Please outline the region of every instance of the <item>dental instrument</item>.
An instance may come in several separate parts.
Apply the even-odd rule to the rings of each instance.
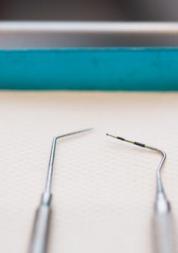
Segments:
[[[117,139],[121,141],[127,142],[138,146],[144,148],[154,151],[161,155],[161,159],[159,164],[156,170],[156,195],[154,207],[154,215],[153,219],[154,225],[153,230],[154,228],[154,236],[153,240],[154,252],[157,253],[175,253],[175,246],[174,233],[172,215],[170,202],[169,202],[167,197],[165,191],[161,176],[161,171],[166,159],[166,153],[163,151],[157,148],[152,147],[139,142],[132,141],[118,136],[114,136],[110,134],[106,134],[106,135]]]
[[[51,150],[50,155],[48,167],[46,180],[44,190],[41,196],[41,200],[38,208],[37,209],[33,226],[32,235],[31,241],[30,242],[29,253],[46,253],[48,249],[49,229],[50,225],[51,213],[52,189],[51,191],[52,185],[53,174],[54,168],[54,164],[56,147],[57,141],[66,137],[86,132],[92,130],[91,127],[90,129],[86,129],[74,132],[69,133],[55,137],[54,138],[52,142]]]

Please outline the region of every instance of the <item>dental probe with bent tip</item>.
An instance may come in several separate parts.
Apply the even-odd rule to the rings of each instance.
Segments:
[[[106,134],[106,135],[117,139],[121,141],[127,142],[138,146],[142,148],[145,148],[156,152],[161,155],[161,159],[159,164],[156,170],[156,195],[154,207],[154,215],[153,220],[154,218],[153,236],[154,252],[157,253],[176,253],[174,235],[173,223],[172,218],[171,206],[166,195],[164,187],[161,176],[161,171],[166,159],[166,153],[163,151],[157,148],[143,144],[143,143],[132,141],[118,136],[114,136],[110,134]]]
[[[31,241],[30,242],[29,253],[46,253],[48,248],[49,231],[50,223],[51,211],[52,191],[51,192],[52,185],[53,173],[55,154],[57,141],[66,137],[86,132],[91,130],[93,129],[85,129],[78,131],[69,133],[55,137],[54,137],[51,148],[49,163],[48,167],[46,180],[44,190],[41,196],[41,200],[38,208],[37,209],[33,226],[32,235]]]

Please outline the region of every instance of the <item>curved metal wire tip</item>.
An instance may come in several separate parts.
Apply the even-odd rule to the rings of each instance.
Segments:
[[[93,128],[87,128],[85,129],[84,129],[72,132],[58,136],[55,137],[55,139],[57,139],[70,136],[73,135],[82,133],[87,132],[93,130]]]
[[[107,136],[118,139],[122,141],[129,142],[129,143],[133,143],[133,144],[135,143],[129,140],[127,140],[124,138],[119,136],[115,136],[108,133],[106,133]]]
[[[134,145],[136,145],[143,148],[149,149],[155,151],[160,154],[161,154],[162,157],[160,162],[156,170],[156,174],[157,190],[157,194],[159,194],[163,195],[166,200],[166,196],[162,180],[161,175],[161,170],[165,162],[166,158],[166,153],[163,151],[157,148],[150,146],[147,145],[139,142],[129,140],[119,136],[115,136],[111,134],[106,133],[107,136],[120,140],[126,142],[130,143]]]
[[[77,131],[71,132],[61,135],[54,137],[53,140],[51,147],[51,149],[49,161],[47,175],[45,184],[44,193],[44,197],[45,201],[49,201],[51,195],[52,179],[53,175],[53,171],[55,156],[56,146],[57,140],[61,139],[62,138],[86,132],[90,131],[94,128],[86,128],[88,129],[84,129]]]

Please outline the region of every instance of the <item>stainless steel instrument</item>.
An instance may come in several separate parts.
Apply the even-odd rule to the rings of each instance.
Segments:
[[[156,170],[156,195],[154,207],[153,228],[153,232],[154,252],[157,253],[176,253],[175,246],[174,233],[172,216],[171,207],[170,203],[167,198],[163,184],[161,176],[161,171],[166,159],[166,153],[160,149],[137,142],[128,140],[124,138],[107,134],[109,136],[125,142],[127,142],[138,146],[144,148],[155,151],[156,152],[160,155],[161,155],[161,160]]]
[[[51,215],[51,211],[52,191],[51,192],[52,184],[53,173],[55,154],[57,141],[60,139],[73,135],[85,132],[90,130],[92,129],[85,129],[79,131],[68,133],[54,138],[52,143],[50,156],[48,168],[46,181],[45,184],[44,191],[41,196],[41,200],[38,208],[37,209],[33,226],[32,235],[31,241],[30,242],[29,253],[47,253],[49,235],[49,231]]]

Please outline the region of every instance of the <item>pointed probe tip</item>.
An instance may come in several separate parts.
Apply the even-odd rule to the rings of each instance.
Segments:
[[[88,129],[84,129],[73,132],[71,132],[61,135],[54,137],[55,142],[56,140],[61,138],[70,136],[82,133],[87,132],[93,129],[94,128],[86,128]]]
[[[95,128],[85,128],[87,129],[83,129],[78,132],[82,132],[80,133],[85,132],[91,131]]]
[[[113,138],[123,141],[127,142],[131,142],[127,140],[122,137],[118,136],[115,136],[107,133],[106,135]]]
[[[84,128],[86,129],[81,129],[81,130],[74,132],[73,133],[73,134],[77,134],[87,132],[93,130],[93,128]]]
[[[113,137],[113,138],[117,138],[117,136],[112,135],[108,133],[106,133],[106,136]]]

